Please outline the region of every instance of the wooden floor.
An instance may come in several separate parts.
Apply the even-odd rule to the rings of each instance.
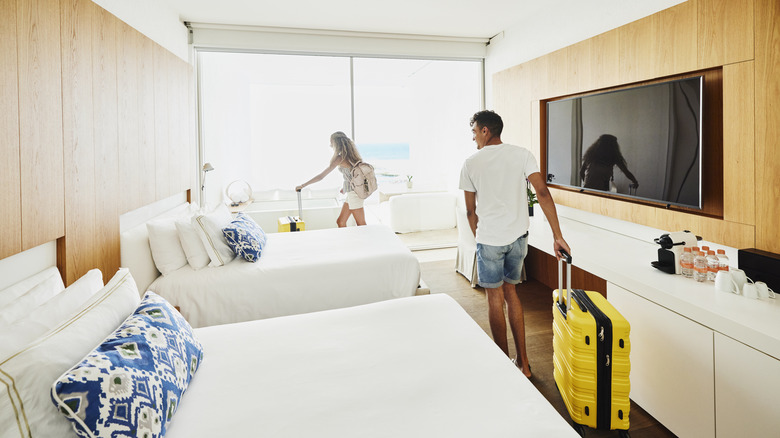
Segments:
[[[570,421],[564,404],[555,385],[553,377],[552,320],[552,290],[533,279],[528,282],[518,285],[517,289],[524,307],[526,330],[527,351],[533,374],[531,381],[559,412],[565,418]],[[456,272],[454,259],[433,261],[425,261],[431,258],[418,255],[421,262],[422,277],[430,289],[432,293],[445,293],[456,299],[484,330],[490,335],[489,325],[487,317],[487,302],[483,288],[473,289],[465,278]],[[676,437],[632,401],[630,415],[630,434],[632,438],[657,437]],[[614,437],[619,434],[615,431],[599,431],[587,429],[586,437]],[[513,357],[515,353],[511,333],[508,333],[510,349]],[[421,254],[427,252],[415,252]]]

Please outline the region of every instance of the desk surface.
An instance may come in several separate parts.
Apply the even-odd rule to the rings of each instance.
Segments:
[[[750,299],[740,295],[717,292],[713,282],[699,282],[677,275],[667,274],[652,267],[650,262],[657,259],[657,246],[650,236],[658,237],[663,231],[595,215],[596,220],[588,214],[563,207],[558,207],[562,234],[571,247],[574,265],[674,312],[774,357],[780,360],[780,299]],[[536,214],[531,220],[529,244],[549,254],[553,252],[551,229],[543,214]],[[732,268],[737,266],[736,249],[702,241],[700,245],[726,249]]]
[[[378,190],[381,202],[387,201],[390,197],[405,194],[420,194],[425,193],[446,192],[446,189],[427,186],[423,185],[419,186],[413,186],[412,188],[408,188],[405,183],[400,184],[391,184],[380,187]]]

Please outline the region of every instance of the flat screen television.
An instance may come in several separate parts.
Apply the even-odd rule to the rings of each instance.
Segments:
[[[703,76],[691,77],[571,98],[546,101],[546,168],[548,184],[631,199],[698,209],[702,209],[702,150]]]

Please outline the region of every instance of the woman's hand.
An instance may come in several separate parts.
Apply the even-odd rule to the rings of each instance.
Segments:
[[[295,190],[297,191],[295,192],[300,192],[303,188],[305,186],[301,185],[297,185],[299,186],[296,186]]]

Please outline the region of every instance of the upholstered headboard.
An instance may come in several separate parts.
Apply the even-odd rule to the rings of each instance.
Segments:
[[[128,268],[139,289],[139,293],[143,295],[146,292],[148,287],[155,279],[161,275],[156,266],[152,257],[146,223],[158,219],[172,216],[176,216],[185,212],[189,207],[189,203],[184,203],[120,233],[120,240],[121,266]]]

